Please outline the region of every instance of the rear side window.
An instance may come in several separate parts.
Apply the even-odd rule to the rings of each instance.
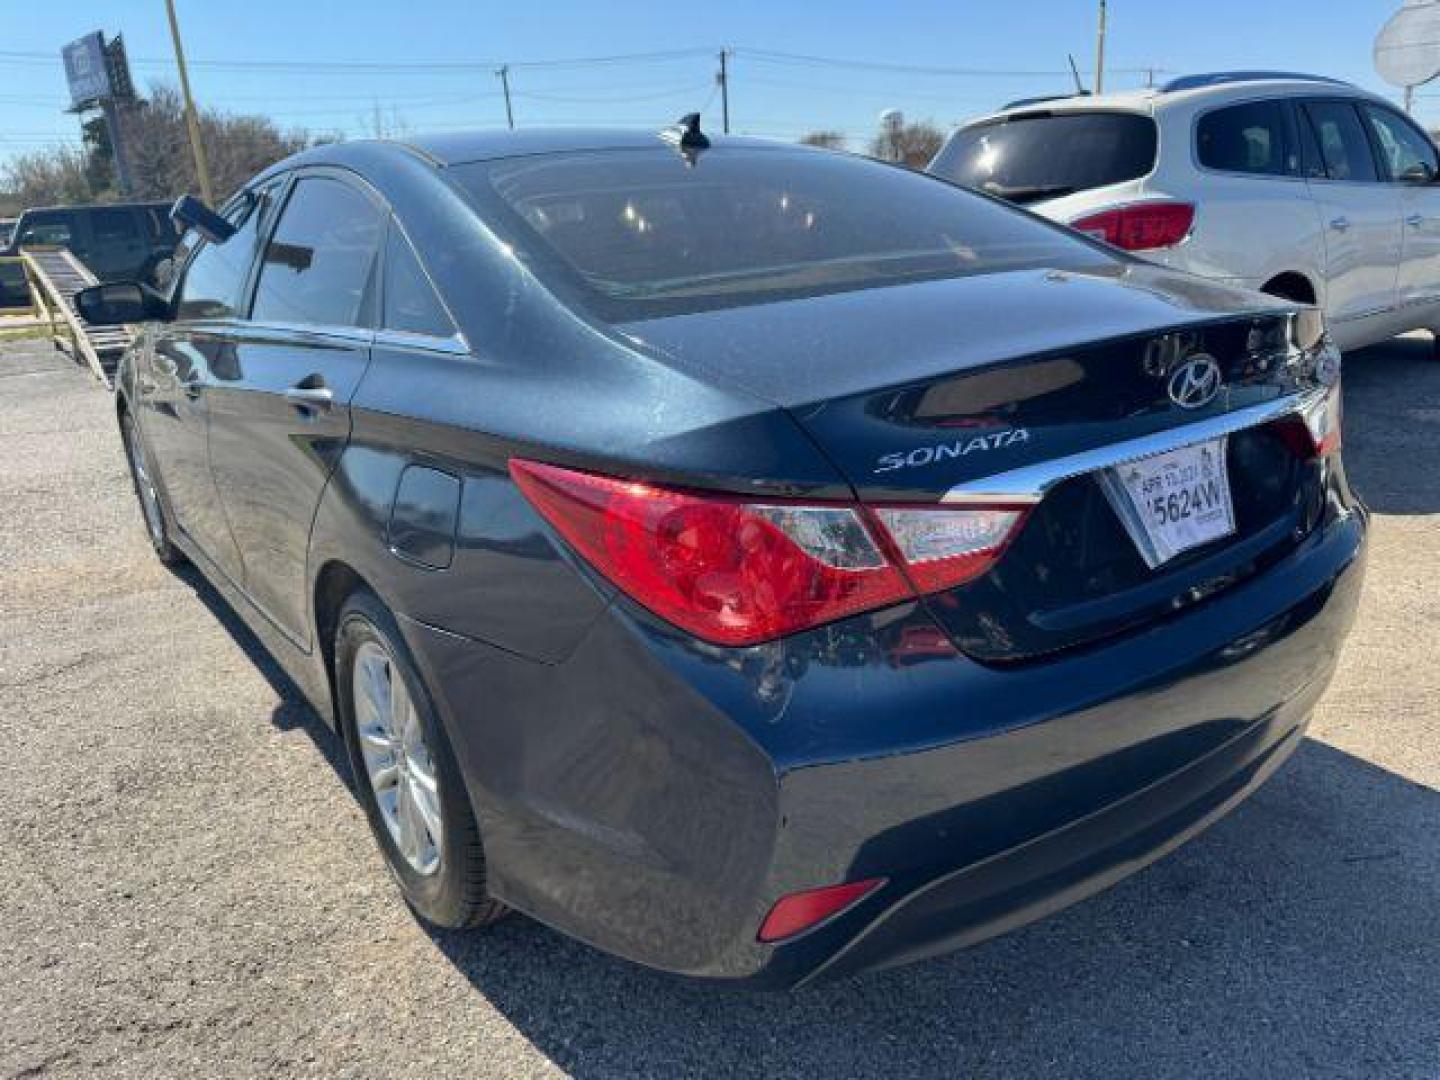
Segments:
[[[365,301],[384,222],[380,210],[358,190],[330,177],[313,176],[299,179],[265,248],[252,314],[253,320],[332,326],[362,326],[371,323]]]
[[[1381,155],[1390,179],[1399,180],[1408,176],[1414,180],[1416,172],[1422,170],[1430,179],[1440,174],[1440,163],[1434,143],[1410,122],[1390,110],[1367,105],[1362,107],[1381,150]]]
[[[1007,119],[961,129],[950,137],[928,170],[950,180],[1021,204],[1137,179],[1149,173],[1155,167],[1157,148],[1156,124],[1150,117],[1131,113],[1044,112],[1014,115]]]
[[[1304,111],[1312,127],[1318,146],[1325,177],[1332,180],[1355,182],[1372,182],[1378,179],[1373,155],[1368,138],[1354,106],[1343,102],[1311,102],[1304,105]]]
[[[124,244],[137,242],[140,238],[134,215],[129,209],[112,208],[93,211],[91,218],[91,227],[94,239],[97,244]]]
[[[60,213],[38,213],[33,215],[28,215],[22,219],[17,240],[18,245],[69,245],[74,239],[71,215]]]
[[[618,321],[892,285],[910,281],[1044,267],[1074,268],[1113,265],[1115,259],[1064,231],[921,174],[856,157],[812,151],[728,147],[702,152],[692,166],[671,148],[539,155],[454,167],[455,178],[478,200],[483,215],[547,280],[576,290],[605,318]]]
[[[1241,104],[1215,110],[1200,117],[1196,127],[1197,157],[1202,166],[1220,171],[1273,176],[1298,176],[1301,172],[1299,148],[1292,145],[1289,119],[1286,107],[1274,100]]]
[[[389,230],[385,261],[383,302],[384,308],[383,327],[392,330],[434,337],[449,337],[454,335],[455,329],[420,265],[418,258],[398,226],[392,223]]]

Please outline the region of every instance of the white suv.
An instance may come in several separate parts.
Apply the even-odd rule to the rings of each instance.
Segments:
[[[1440,156],[1426,133],[1386,100],[1334,79],[1277,73],[1243,72],[1186,77],[1152,90],[1015,103],[998,113],[968,122],[953,133],[928,168],[932,173],[1017,203],[1164,265],[1322,306],[1339,346],[1353,349],[1413,329],[1440,330]]]

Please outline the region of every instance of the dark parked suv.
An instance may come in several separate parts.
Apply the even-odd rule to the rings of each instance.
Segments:
[[[173,252],[177,235],[168,215],[169,203],[149,202],[27,209],[16,222],[8,243],[0,251],[0,256],[15,256],[24,247],[53,245],[67,247],[103,282],[133,280],[151,282],[157,266]],[[0,264],[0,307],[24,306],[28,302],[23,272],[15,264]]]
[[[708,141],[691,126],[682,133],[538,131],[327,145],[271,167],[185,241],[169,295],[117,283],[79,294],[92,322],[150,321],[117,377],[117,419],[156,554],[193,562],[235,606],[346,742],[361,802],[406,901],[432,924],[478,927],[512,907],[636,962],[709,979],[784,986],[909,960],[999,933],[1105,886],[1178,845],[1251,793],[1299,744],[1357,605],[1366,521],[1339,456],[1339,357],[1315,309],[1173,273],[936,178],[852,156],[732,137]]]

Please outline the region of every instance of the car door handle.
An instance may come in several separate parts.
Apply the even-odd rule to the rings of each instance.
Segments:
[[[286,401],[300,409],[314,411],[329,411],[334,405],[334,393],[327,387],[297,385],[286,390],[284,396]]]
[[[1335,231],[1344,232],[1350,228],[1350,223],[1348,219],[1342,216],[1332,219],[1329,223],[1330,228]]]
[[[1409,216],[1405,219],[1407,225],[1414,228],[1418,228],[1424,223],[1425,219],[1423,215],[1417,213]]]

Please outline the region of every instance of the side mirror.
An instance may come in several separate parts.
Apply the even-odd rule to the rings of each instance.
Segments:
[[[115,283],[91,286],[76,293],[74,299],[76,310],[87,323],[97,326],[131,324],[168,317],[168,306],[164,300],[150,290],[136,283]]]
[[[1401,181],[1409,184],[1424,185],[1435,183],[1437,175],[1430,165],[1422,161],[1414,164],[1405,170],[1400,177]]]
[[[230,238],[236,231],[233,225],[195,196],[187,194],[179,197],[170,210],[170,217],[180,228],[182,232],[187,228],[193,229],[206,240],[215,244],[221,244]]]

